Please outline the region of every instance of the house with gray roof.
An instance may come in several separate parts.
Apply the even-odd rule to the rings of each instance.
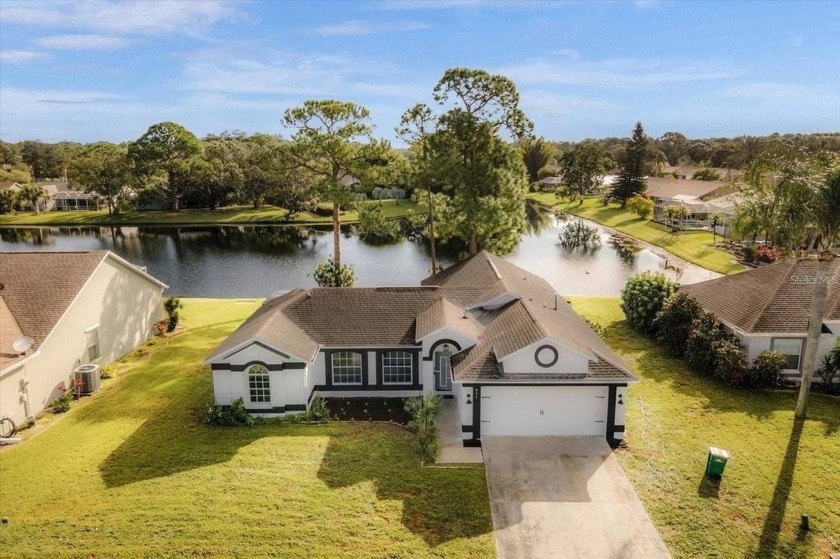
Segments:
[[[623,437],[627,386],[638,381],[627,364],[613,352],[547,281],[485,251],[429,277],[416,287],[334,288],[298,289],[270,298],[204,361],[211,365],[216,403],[227,406],[240,397],[252,414],[280,415],[305,411],[316,393],[326,397],[404,397],[436,394],[453,400],[459,413],[464,446],[479,446],[482,437],[498,435],[598,435],[616,445]]]
[[[793,259],[779,262],[736,274],[680,287],[680,291],[693,296],[704,309],[716,315],[728,331],[736,336],[744,346],[748,358],[751,362],[763,351],[771,349],[786,354],[788,359],[785,374],[791,380],[798,380],[801,376],[818,263],[814,260]],[[832,264],[818,350],[818,360],[832,349],[840,336],[840,261],[836,260]]]
[[[19,425],[32,420],[64,391],[73,389],[75,369],[81,365],[106,365],[131,351],[153,334],[155,322],[162,318],[161,296],[166,285],[112,252],[100,250],[77,252],[0,252],[0,417],[9,416]]]

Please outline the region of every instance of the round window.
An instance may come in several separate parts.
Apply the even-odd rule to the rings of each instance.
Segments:
[[[543,345],[538,348],[535,353],[535,359],[538,365],[547,368],[556,364],[559,358],[558,351],[553,346],[547,345]]]

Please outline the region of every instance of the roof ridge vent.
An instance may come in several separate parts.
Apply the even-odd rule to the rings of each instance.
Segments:
[[[487,256],[487,261],[493,271],[495,275],[498,280],[502,280],[502,277],[498,269],[493,261],[488,257]]]

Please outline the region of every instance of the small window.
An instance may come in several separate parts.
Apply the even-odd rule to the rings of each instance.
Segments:
[[[389,351],[382,354],[382,374],[383,384],[411,384],[413,379],[413,364],[412,353],[405,351]]]
[[[87,356],[89,362],[93,362],[101,357],[98,332],[98,328],[93,328],[87,332]]]
[[[362,354],[357,352],[337,352],[331,354],[332,385],[361,385],[363,377],[363,365]]]
[[[787,370],[800,370],[803,340],[799,338],[775,338],[772,342],[772,350],[785,354],[787,358],[787,362],[784,368]]]
[[[248,368],[249,395],[251,403],[270,403],[271,398],[270,393],[270,385],[269,370],[263,365],[255,364]]]

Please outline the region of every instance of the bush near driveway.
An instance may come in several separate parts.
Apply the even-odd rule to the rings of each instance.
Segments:
[[[625,320],[617,298],[570,297],[574,310],[604,327],[607,343],[628,361],[641,382],[630,387],[628,395],[626,448],[615,453],[674,557],[779,558],[821,558],[840,549],[840,515],[836,514],[840,493],[837,466],[840,462],[840,406],[836,399],[814,394],[809,405],[809,420],[793,422],[797,393],[785,391],[757,391],[729,386],[693,372],[683,361],[668,356],[658,344],[633,330]],[[727,448],[733,455],[719,483],[711,483],[703,474],[708,446]],[[798,531],[800,514],[809,514],[812,530],[806,533]]]

